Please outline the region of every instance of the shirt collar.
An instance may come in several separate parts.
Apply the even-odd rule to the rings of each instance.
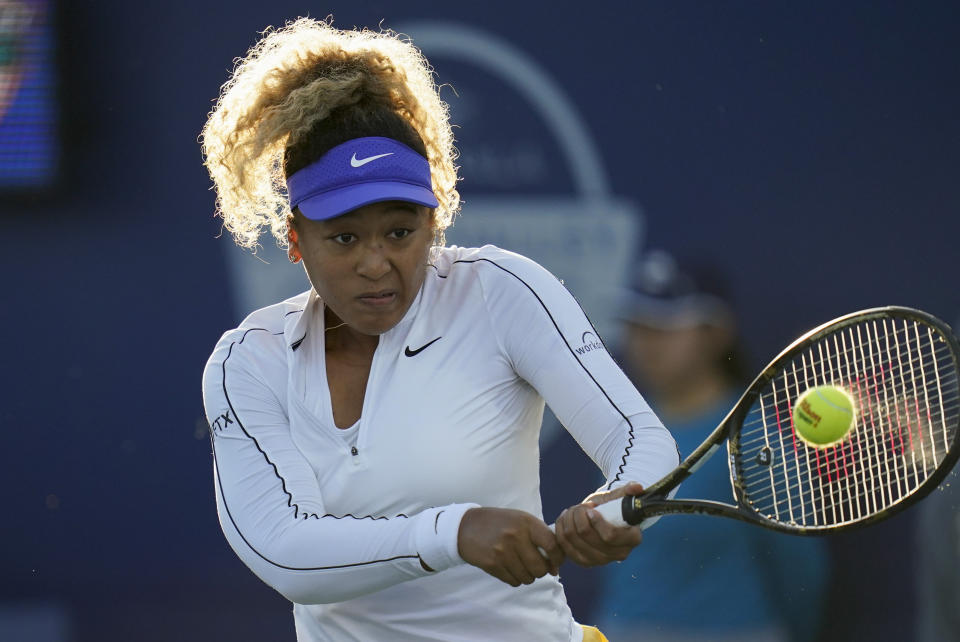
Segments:
[[[299,314],[288,314],[284,328],[284,335],[286,343],[292,350],[296,350],[305,337],[310,326],[311,320],[317,309],[322,310],[322,304],[315,290],[312,287],[307,294],[307,299]]]

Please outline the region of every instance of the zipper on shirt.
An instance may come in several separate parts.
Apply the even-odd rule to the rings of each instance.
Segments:
[[[357,469],[361,468],[364,464],[363,458],[360,456],[360,452],[357,446],[355,445],[350,447],[350,460],[354,468]]]
[[[385,335],[381,335],[372,358],[361,411],[361,415],[358,421],[359,425],[355,443],[350,449],[351,458],[355,466],[360,466],[363,460],[359,457],[359,445],[366,442],[365,419],[374,412],[371,407],[372,403],[371,398],[376,396],[374,389],[377,376],[378,361],[382,358],[381,353],[388,348],[385,347]]]

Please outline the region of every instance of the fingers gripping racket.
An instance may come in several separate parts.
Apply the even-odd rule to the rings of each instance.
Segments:
[[[721,515],[789,533],[807,535],[849,529],[882,520],[922,499],[943,480],[958,459],[958,424],[960,420],[960,382],[958,378],[958,343],[947,324],[924,312],[902,307],[885,307],[853,313],[823,324],[794,341],[760,373],[724,420],[703,443],[674,470],[639,496],[602,504],[597,508],[610,523],[636,524],[649,517],[676,513]],[[809,388],[826,385],[840,387],[854,402],[853,425],[841,441],[828,447],[809,446],[798,436],[793,421],[795,400]],[[734,504],[702,500],[667,499],[667,494],[702,465],[726,442]]]

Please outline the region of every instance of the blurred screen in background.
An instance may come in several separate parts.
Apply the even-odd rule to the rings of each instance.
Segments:
[[[52,0],[0,0],[0,191],[41,190],[52,185],[56,177],[58,150],[57,127],[54,20],[52,14]]]

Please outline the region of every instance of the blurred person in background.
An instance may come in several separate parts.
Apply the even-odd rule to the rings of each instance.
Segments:
[[[809,641],[817,637],[827,576],[827,550],[823,540],[788,536],[722,517],[677,515],[664,517],[645,539],[644,547],[633,552],[626,561],[604,567],[595,616],[611,640],[655,642]],[[633,287],[624,294],[622,305],[624,367],[676,438],[682,457],[688,456],[726,416],[746,386],[744,358],[739,343],[736,317],[728,290],[716,270],[708,266],[680,265],[664,251],[651,251],[641,260]],[[677,496],[731,502],[731,487],[725,455],[719,452],[680,486]]]

